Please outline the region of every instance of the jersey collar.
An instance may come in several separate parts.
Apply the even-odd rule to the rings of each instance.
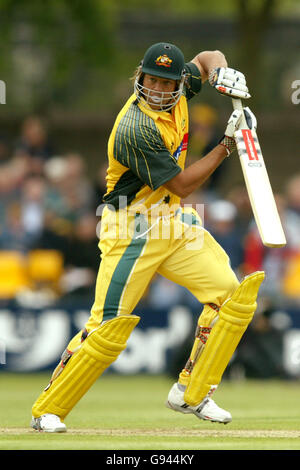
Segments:
[[[159,119],[163,120],[167,120],[172,121],[172,117],[170,113],[168,112],[159,111],[159,112],[149,109],[148,106],[145,106],[145,101],[142,97],[141,99],[138,104],[138,105],[142,112],[149,116],[151,118],[155,121],[156,121]],[[134,94],[135,98],[137,97]]]

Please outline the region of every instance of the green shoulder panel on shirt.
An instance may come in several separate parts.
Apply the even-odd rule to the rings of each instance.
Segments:
[[[141,181],[149,186],[152,190],[156,190],[160,186],[172,178],[181,171],[175,160],[165,146],[159,131],[156,126],[154,120],[140,110],[139,106],[134,101],[131,105],[121,120],[116,131],[114,146],[114,157],[123,165],[130,169],[133,174]]]
[[[201,75],[199,69],[194,63],[190,62],[186,64],[185,63],[185,68],[187,76],[187,80],[185,86],[185,95],[187,99],[188,100],[195,96],[196,95],[201,91],[202,85]]]

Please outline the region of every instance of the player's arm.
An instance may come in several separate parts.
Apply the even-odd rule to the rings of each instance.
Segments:
[[[164,185],[167,189],[181,198],[185,198],[202,185],[222,162],[224,158],[228,156],[235,150],[236,146],[234,138],[234,134],[239,128],[242,118],[243,111],[250,129],[255,128],[257,120],[249,108],[244,108],[242,112],[241,110],[235,110],[231,115],[228,121],[224,136],[218,145],[210,152],[205,156],[182,171],[172,178],[166,183]]]
[[[218,50],[213,51],[204,51],[196,55],[191,61],[191,62],[195,64],[200,71],[202,83],[203,83],[208,79],[210,71],[218,67],[227,67],[227,61],[223,53]]]
[[[244,74],[228,66],[227,60],[222,52],[218,50],[213,51],[204,51],[196,55],[191,62],[195,64],[200,71],[202,83],[208,80],[211,86],[217,90],[221,94],[229,96],[232,98],[240,98],[247,99],[251,96],[248,91]]]
[[[164,184],[164,187],[181,198],[185,198],[193,192],[203,184],[222,162],[227,156],[227,150],[223,145],[219,144],[210,152],[204,157],[191,165]]]

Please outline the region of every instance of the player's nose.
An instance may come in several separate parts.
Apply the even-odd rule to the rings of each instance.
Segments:
[[[160,82],[158,81],[157,81],[153,84],[152,89],[154,91],[161,92],[162,90],[162,86]]]

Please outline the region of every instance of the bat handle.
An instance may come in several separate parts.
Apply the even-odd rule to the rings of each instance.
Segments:
[[[241,124],[241,128],[249,129],[244,115],[243,108],[242,100],[238,98],[232,98],[232,103],[234,111],[235,110],[239,110],[243,112],[242,117]]]

